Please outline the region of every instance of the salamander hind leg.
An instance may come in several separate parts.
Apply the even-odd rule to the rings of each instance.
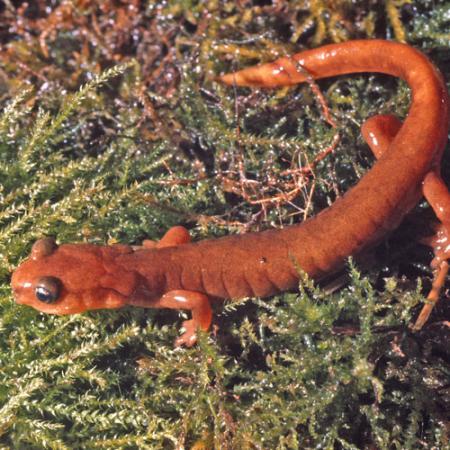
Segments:
[[[448,259],[450,259],[450,194],[444,182],[436,172],[432,171],[425,176],[422,188],[424,196],[433,209],[439,221],[433,236],[420,241],[432,247],[435,255],[431,263],[434,274],[432,286],[424,305],[412,329],[416,331],[420,330],[426,322],[439,298],[440,291],[444,285],[449,268]],[[364,138],[377,159],[388,149],[390,143],[402,126],[402,122],[393,115],[378,115],[368,119],[363,125],[361,130]]]
[[[432,287],[427,297],[426,302],[421,311],[413,327],[414,332],[420,330],[426,322],[439,298],[439,294],[445,283],[447,274],[449,270],[448,258],[450,260],[450,194],[445,184],[437,172],[431,171],[425,176],[422,187],[424,196],[434,211],[440,222],[436,228],[435,234],[431,237],[422,240],[422,242],[432,247],[435,255],[430,265],[434,271],[434,277]]]
[[[402,126],[402,122],[395,116],[388,114],[381,115],[378,115],[371,117],[364,122],[361,128],[361,132],[366,142],[377,159],[387,150],[390,144]]]
[[[209,329],[212,319],[212,310],[210,305],[210,301],[207,295],[195,291],[181,290],[175,290],[167,292],[151,307],[191,310],[192,318],[183,322],[184,333],[174,342],[176,347],[184,345],[190,347],[196,343],[197,339],[197,330],[200,329],[206,331]]]

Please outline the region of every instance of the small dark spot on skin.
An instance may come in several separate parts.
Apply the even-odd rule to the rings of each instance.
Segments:
[[[261,257],[259,262],[261,263],[259,264],[266,264],[267,262],[267,258],[265,257]]]

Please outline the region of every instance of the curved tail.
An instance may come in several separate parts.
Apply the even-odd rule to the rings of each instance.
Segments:
[[[447,137],[448,123],[448,96],[442,76],[424,54],[408,45],[382,40],[357,40],[304,51],[289,57],[284,57],[270,63],[248,68],[237,72],[219,76],[219,80],[230,85],[265,87],[271,88],[305,82],[308,76],[316,79],[351,73],[372,72],[383,73],[399,77],[407,82],[412,92],[412,100],[408,115],[401,128],[392,140],[388,149],[355,186],[329,208],[298,227],[289,228],[285,240],[296,260],[301,262],[300,266],[312,275],[317,267],[323,271],[329,270],[343,262],[348,255],[353,255],[368,245],[372,244],[393,228],[412,205],[412,199],[418,199],[422,182],[427,172],[438,167]]]

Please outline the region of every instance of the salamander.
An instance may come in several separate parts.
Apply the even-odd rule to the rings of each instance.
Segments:
[[[362,126],[362,133],[377,158],[373,166],[356,185],[319,214],[301,223],[282,228],[191,242],[189,234],[184,227],[172,227],[158,243],[148,242],[138,249],[125,245],[102,246],[87,244],[57,244],[53,238],[41,238],[32,247],[31,256],[16,269],[12,277],[12,290],[17,303],[28,305],[46,313],[69,314],[104,308],[117,308],[127,305],[154,308],[190,309],[192,318],[182,323],[185,331],[174,344],[190,346],[196,342],[196,329],[208,330],[212,319],[211,301],[259,296],[265,297],[298,288],[300,268],[316,281],[342,268],[349,256],[358,254],[376,243],[397,226],[403,217],[424,195],[440,222],[435,236],[427,241],[436,250],[432,265],[435,272],[435,281],[427,302],[413,328],[420,329],[426,321],[447,274],[449,257],[450,195],[439,174],[440,162],[448,133],[448,95],[441,74],[424,54],[408,45],[382,40],[356,40],[303,51],[292,56],[220,76],[218,80],[229,85],[275,88],[305,82],[308,75],[315,79],[360,72],[377,72],[399,77],[407,82],[412,92],[412,100],[406,120],[402,123],[392,115],[380,115],[369,118]]]

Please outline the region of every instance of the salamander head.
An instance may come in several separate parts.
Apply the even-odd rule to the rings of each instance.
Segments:
[[[52,238],[45,238],[37,241],[32,247],[31,256],[18,267],[13,274],[11,282],[16,303],[28,305],[42,312],[60,315],[78,313],[93,309],[110,308],[117,308],[123,306],[126,302],[126,297],[134,288],[135,273],[126,272],[124,278],[114,262],[114,256],[127,250],[110,247],[103,247],[87,244],[70,244],[58,246]]]

